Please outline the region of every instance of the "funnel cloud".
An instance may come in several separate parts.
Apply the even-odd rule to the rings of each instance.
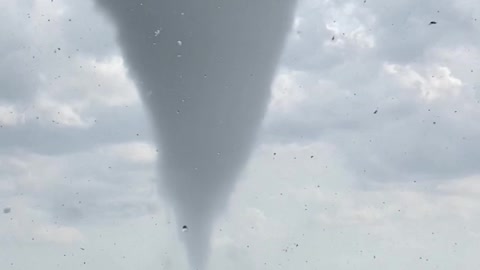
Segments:
[[[238,175],[248,158],[255,140],[255,136],[262,120],[270,97],[270,86],[285,39],[291,23],[295,1],[291,0],[141,0],[96,0],[99,5],[109,16],[116,27],[118,40],[131,76],[141,92],[144,102],[148,107],[161,151],[159,188],[174,209],[179,230],[185,243],[191,268],[202,270],[206,268],[208,257],[212,223],[225,207]],[[188,226],[188,231],[182,232],[182,226]]]

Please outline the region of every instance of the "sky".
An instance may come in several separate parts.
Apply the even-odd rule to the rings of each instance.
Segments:
[[[305,0],[300,2],[272,88],[271,100],[255,147],[224,212],[214,225],[209,269],[478,269],[480,245],[480,172],[476,162],[480,157],[480,130],[476,124],[480,114],[480,4],[471,0],[447,1],[385,1],[375,0],[335,1]],[[188,269],[185,251],[177,233],[179,226],[155,183],[160,146],[156,145],[147,110],[129,73],[112,25],[92,1],[38,0],[12,1],[0,0],[0,7],[0,127],[0,269]]]

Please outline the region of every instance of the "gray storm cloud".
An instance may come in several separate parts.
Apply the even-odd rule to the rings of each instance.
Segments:
[[[257,131],[262,120],[269,100],[271,83],[287,32],[291,23],[295,1],[291,0],[134,0],[97,0],[98,4],[111,18],[116,28],[118,39],[131,76],[136,83],[150,112],[158,141],[162,150],[159,185],[163,195],[173,206],[179,226],[187,225],[189,230],[181,235],[185,242],[192,269],[204,269],[207,263],[212,224],[217,216],[227,204],[229,195],[233,189],[237,176],[246,162],[251,151]]]

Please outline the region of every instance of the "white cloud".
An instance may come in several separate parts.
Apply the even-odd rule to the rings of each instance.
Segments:
[[[434,101],[438,99],[452,99],[458,97],[461,93],[462,87],[463,85],[461,80],[453,76],[449,68],[444,66],[436,66],[428,68],[421,73],[411,66],[405,66],[394,64],[386,64],[384,67],[386,72],[395,76],[404,87],[418,91],[419,97],[427,102]]]
[[[73,127],[88,128],[92,126],[95,120],[94,113],[99,108],[111,107],[140,106],[140,99],[132,81],[128,78],[126,69],[121,58],[116,56],[103,60],[99,60],[88,58],[79,58],[73,59],[71,63],[65,63],[69,69],[61,76],[55,77],[55,83],[52,84],[51,79],[46,76],[42,78],[42,85],[40,89],[32,102],[32,119],[35,112],[40,117],[41,122],[48,122],[53,121],[59,124]]]
[[[137,142],[132,142],[134,143],[130,143],[115,145],[108,147],[106,151],[111,153],[112,156],[131,162],[136,163],[141,163],[152,164],[156,161],[157,157],[157,153],[155,145],[150,144]]]
[[[0,168],[2,168],[2,180],[15,186],[14,194],[26,192],[27,193],[40,193],[52,187],[56,180],[61,179],[61,175],[64,164],[60,164],[62,160],[53,157],[43,156],[35,154],[26,153],[10,154],[12,153],[0,156]],[[52,165],[56,163],[56,167]]]
[[[464,179],[459,179],[456,181],[451,182],[443,183],[438,187],[439,191],[451,193],[462,196],[477,196],[480,192],[480,177],[477,175],[473,175],[475,176],[471,176]]]
[[[92,85],[86,86],[87,92],[86,96],[90,98],[94,102],[98,102],[102,105],[113,106],[126,106],[139,104],[140,101],[138,93],[132,81],[127,75],[127,71],[122,58],[118,56],[115,56],[105,61],[100,61],[92,59],[89,59],[89,66],[94,66],[94,74],[86,74],[86,78],[93,78],[93,81],[98,83],[96,88]]]
[[[71,227],[50,225],[46,226],[38,227],[34,233],[38,240],[49,243],[62,244],[68,244],[79,243],[84,240],[84,236],[78,229]]]
[[[76,57],[69,62],[64,63],[62,74],[53,79],[49,76],[44,75],[42,79],[42,85],[33,106],[39,106],[39,109],[52,107],[67,103],[69,107],[75,108],[78,113],[86,114],[98,107],[113,107],[136,106],[140,105],[140,100],[136,89],[133,83],[127,75],[127,71],[121,57],[115,56],[109,57],[105,59],[100,59],[81,57]]]
[[[3,126],[13,126],[24,123],[25,119],[25,118],[24,114],[20,113],[16,107],[15,105],[0,105],[0,125]]]
[[[75,104],[70,105],[50,99],[47,97],[40,97],[35,101],[35,105],[37,116],[32,115],[31,118],[34,119],[41,119],[43,123],[52,121],[54,123],[63,125],[69,127],[87,128],[92,126],[94,119],[85,117],[81,115],[83,110],[81,105],[79,106]]]
[[[272,96],[270,104],[269,110],[279,113],[288,112],[292,110],[297,106],[303,102],[307,98],[305,91],[302,86],[298,84],[297,78],[299,72],[291,71],[285,71],[277,75],[273,84],[272,89]]]

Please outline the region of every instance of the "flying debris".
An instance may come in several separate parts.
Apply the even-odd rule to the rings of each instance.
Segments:
[[[430,25],[434,25],[438,23],[436,21],[432,21],[428,24]]]
[[[183,225],[182,228],[182,232],[188,232],[188,227],[185,225]]]
[[[378,113],[378,109],[374,111],[373,114],[377,114]]]

